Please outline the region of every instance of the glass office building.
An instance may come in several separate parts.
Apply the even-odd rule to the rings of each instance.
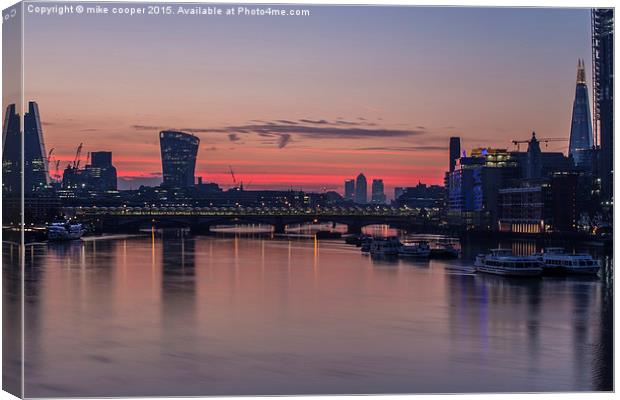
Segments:
[[[163,181],[162,185],[168,187],[186,187],[193,186],[195,182],[195,172],[196,160],[200,139],[191,134],[179,131],[162,131],[160,134],[160,146],[162,162]]]

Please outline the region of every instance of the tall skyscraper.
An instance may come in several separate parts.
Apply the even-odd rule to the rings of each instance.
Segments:
[[[457,159],[460,158],[461,145],[460,144],[460,137],[451,137],[450,139],[449,152],[449,158],[450,156],[449,165],[449,170],[450,172],[454,171]]]
[[[163,181],[162,185],[169,187],[189,187],[194,185],[196,158],[200,140],[195,136],[191,134],[179,131],[160,131],[160,146],[162,162]]]
[[[356,177],[355,192],[355,203],[362,204],[367,204],[367,181],[365,176],[361,173]]]
[[[586,80],[584,60],[578,60],[578,66],[575,96],[573,106],[569,147],[569,152],[572,157],[576,167],[581,169],[592,170],[592,160],[590,156],[593,145],[592,123],[590,111],[588,91]]]
[[[46,188],[49,182],[49,178],[47,160],[47,155],[45,148],[38,106],[36,102],[32,101],[29,104],[28,111],[24,116],[24,188],[25,194],[36,192]]]
[[[16,108],[15,104],[9,104],[6,109],[3,127],[2,180],[3,196],[19,197],[21,192],[21,178],[20,174],[21,168],[21,128],[20,116],[16,112]]]
[[[373,179],[371,189],[372,194],[371,197],[371,202],[374,204],[386,204],[386,196],[384,192],[384,184],[382,179]]]
[[[611,200],[613,196],[613,139],[614,119],[613,90],[614,92],[613,76],[614,72],[613,57],[614,41],[613,37],[614,29],[614,9],[593,9],[592,14],[592,49],[594,120],[594,126],[600,139],[599,170],[601,181],[601,193],[603,200]]]
[[[355,192],[355,182],[353,179],[349,179],[344,181],[344,199],[347,200],[354,200]]]

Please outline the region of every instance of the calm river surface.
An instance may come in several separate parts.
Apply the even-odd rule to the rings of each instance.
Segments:
[[[359,249],[337,240],[219,236],[191,236],[175,231],[137,237],[99,239],[73,243],[27,245],[25,328],[25,396],[91,396],[257,394],[549,391],[611,390],[612,357],[612,293],[610,258],[599,255],[606,263],[602,279],[557,278],[513,279],[468,273],[469,259],[478,249],[464,248],[463,260],[418,262],[401,260],[377,260],[360,254]]]

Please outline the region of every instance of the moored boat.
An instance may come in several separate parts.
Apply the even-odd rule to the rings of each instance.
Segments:
[[[85,231],[81,223],[60,222],[56,223],[52,223],[47,225],[47,236],[48,240],[53,241],[57,241],[76,240],[81,238]]]
[[[539,259],[531,256],[516,256],[508,249],[492,249],[489,254],[480,254],[476,257],[474,266],[478,272],[507,276],[524,277],[536,277],[542,275],[542,267]]]
[[[544,248],[542,252],[535,254],[535,256],[541,263],[544,273],[553,274],[574,274],[593,275],[597,274],[600,268],[600,261],[595,259],[588,253],[574,254],[566,253],[564,248],[556,247]]]
[[[370,244],[370,248],[369,251],[372,256],[398,256],[401,245],[400,241],[395,237],[388,237],[386,238],[374,238]]]
[[[401,244],[398,251],[398,255],[404,257],[424,258],[428,258],[430,254],[431,249],[427,241],[420,241],[418,242]]]

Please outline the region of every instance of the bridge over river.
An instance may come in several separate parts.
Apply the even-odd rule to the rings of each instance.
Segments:
[[[275,233],[284,233],[288,225],[312,223],[346,224],[348,233],[360,233],[362,228],[369,225],[385,224],[398,228],[413,230],[428,230],[439,225],[438,209],[429,209],[396,208],[388,206],[318,207],[248,207],[239,206],[235,207],[73,207],[64,209],[64,215],[92,225],[97,229],[102,231],[135,230],[147,227],[188,227],[196,233],[207,233],[211,226],[220,225],[251,224],[273,225]]]

